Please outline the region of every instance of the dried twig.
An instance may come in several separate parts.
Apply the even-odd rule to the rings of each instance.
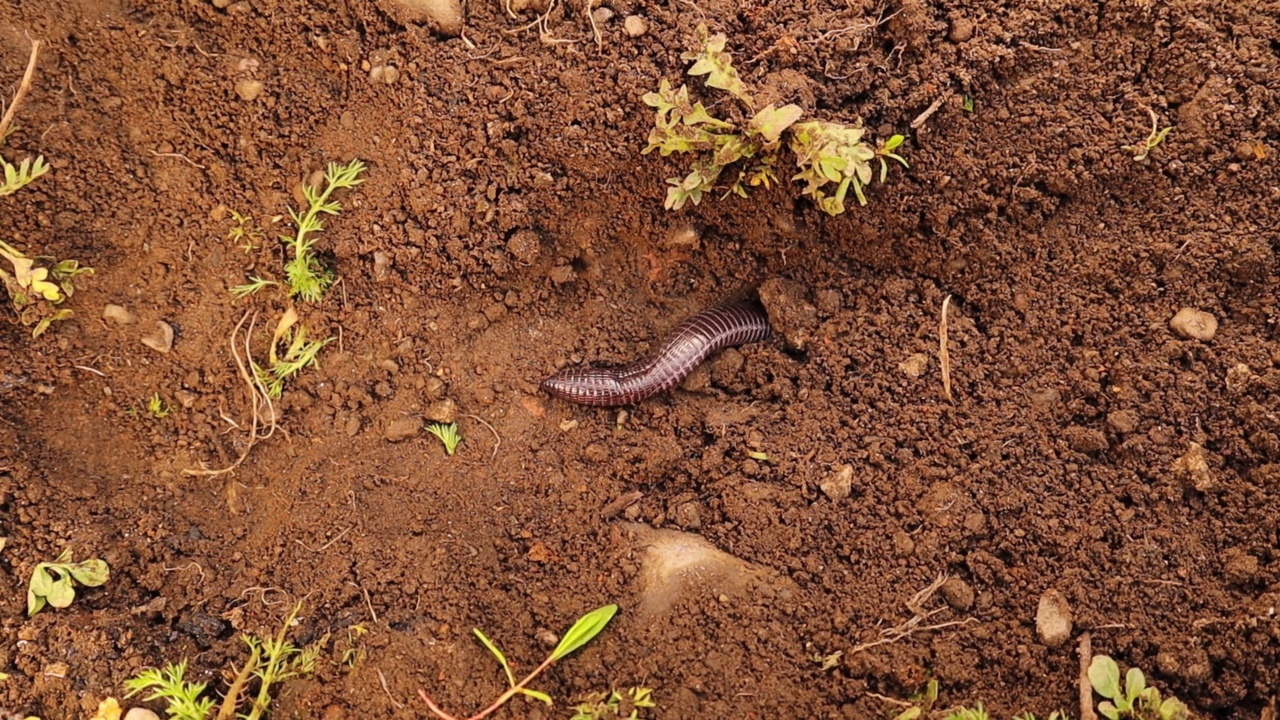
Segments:
[[[295,538],[295,542],[313,553],[322,551],[331,546],[347,534],[351,530],[355,527],[354,525],[346,528],[333,538],[323,545],[317,548],[314,548],[307,545],[300,540]]]
[[[490,462],[495,459],[501,444],[501,437],[493,426],[482,418],[476,415],[470,414],[464,414],[462,417],[473,419],[482,424],[495,436],[495,442],[491,453]]]
[[[919,129],[931,117],[939,110],[949,94],[944,94],[936,99],[933,103],[910,123],[911,129]]]
[[[377,672],[382,688],[389,699],[397,710],[405,708],[405,705],[397,700],[395,698],[390,692],[387,681],[381,669],[378,669]]]
[[[0,121],[0,143],[1,145],[8,132],[18,108],[31,86],[33,79],[42,42],[38,40],[33,40],[27,67],[12,101]]]
[[[1091,637],[1090,632],[1083,632],[1080,638],[1078,648],[1080,659],[1078,685],[1080,713],[1080,720],[1097,720],[1093,705],[1093,696],[1091,684],[1088,675],[1088,671],[1092,660]]]
[[[954,404],[951,388],[950,368],[948,344],[948,325],[947,312],[951,298],[949,294],[944,300],[942,305],[940,327],[939,331],[940,345],[939,355],[944,393],[947,400]]]
[[[148,150],[152,155],[158,157],[165,157],[178,158],[199,169],[207,169],[202,164],[197,163],[181,153],[171,152],[159,152],[152,150]]]
[[[927,619],[945,610],[945,607],[929,610],[924,607],[937,591],[948,579],[948,575],[942,574],[932,583],[917,593],[904,604],[913,613],[913,617],[898,626],[881,631],[881,639],[856,645],[848,651],[850,656],[873,647],[897,642],[916,633],[966,625],[977,621],[972,617],[959,621],[951,621],[930,625],[920,625]]]

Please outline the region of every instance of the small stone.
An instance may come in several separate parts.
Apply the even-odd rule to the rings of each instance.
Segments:
[[[424,390],[424,394],[428,400],[437,400],[443,398],[445,390],[445,382],[438,377],[432,376],[425,379]]]
[[[146,708],[136,707],[129,710],[124,716],[124,720],[160,720],[159,715],[153,711]],[[328,720],[328,714],[324,717]]]
[[[529,229],[520,229],[513,233],[507,242],[507,249],[518,262],[529,265],[536,261],[541,251],[541,242],[537,233]]]
[[[1241,392],[1247,388],[1253,376],[1251,369],[1247,364],[1242,363],[1238,363],[1227,371],[1225,378],[1225,382],[1228,392],[1235,394]]]
[[[1051,388],[1030,393],[1029,398],[1032,406],[1036,409],[1042,411],[1047,411],[1052,409],[1060,403],[1061,397],[1059,392],[1055,389]]]
[[[700,243],[700,234],[695,226],[689,225],[679,225],[669,229],[663,241],[663,246],[667,248],[683,248],[696,249]]]
[[[457,37],[464,30],[465,16],[461,0],[381,0],[377,3],[402,23],[423,24],[444,37]]]
[[[404,416],[391,421],[387,426],[384,435],[387,440],[394,443],[414,438],[420,433],[424,425],[422,418],[415,416]]]
[[[424,410],[423,414],[428,420],[439,423],[446,424],[451,424],[456,420],[458,411],[456,403],[452,399],[446,398],[435,402],[430,405]]]
[[[1036,616],[1036,627],[1039,638],[1044,645],[1051,648],[1055,648],[1063,644],[1071,635],[1073,623],[1071,610],[1067,599],[1057,589],[1050,589],[1043,594],[1039,601]]]
[[[836,472],[827,476],[819,484],[821,490],[831,501],[840,501],[850,496],[854,469],[852,465],[846,464],[837,468]]]
[[[974,21],[962,16],[954,19],[951,23],[948,39],[952,42],[958,44],[966,42],[972,38],[975,30],[975,25]]]
[[[910,378],[916,379],[922,376],[929,364],[929,356],[924,353],[917,353],[907,358],[899,364],[899,369]]]
[[[1184,338],[1208,341],[1213,339],[1218,328],[1218,321],[1212,314],[1190,308],[1183,308],[1170,320],[1170,327],[1175,333]]]
[[[904,558],[909,557],[914,554],[915,546],[915,542],[907,532],[899,530],[895,532],[892,538],[894,548],[894,552],[897,557]]]
[[[702,527],[701,516],[701,508],[697,502],[691,501],[682,504],[677,507],[673,515],[674,522],[685,530],[696,530]]]
[[[623,26],[624,33],[631,38],[635,38],[645,35],[648,29],[648,25],[644,18],[636,15],[630,15],[624,19]]]
[[[594,9],[591,13],[592,19],[597,26],[602,25],[606,23],[613,18],[615,14],[613,10],[607,7],[601,7]]]
[[[225,9],[231,4],[232,0],[212,0],[212,3],[215,8],[221,9]]]
[[[1132,433],[1136,430],[1139,419],[1137,413],[1131,410],[1120,410],[1108,414],[1106,421],[1108,428],[1113,432],[1119,435],[1126,435]]]
[[[803,350],[813,337],[818,325],[817,309],[807,301],[805,287],[797,282],[780,278],[772,278],[762,283],[758,290],[759,297],[767,312],[770,324],[785,340],[787,344],[796,349]]]
[[[571,265],[561,265],[553,268],[550,273],[550,278],[555,285],[562,285],[573,281],[576,277],[576,273]]]
[[[344,111],[340,116],[340,123],[343,128],[348,130],[353,128],[355,123],[355,115],[350,111]]]
[[[552,648],[556,647],[560,643],[560,638],[554,632],[544,629],[537,632],[535,636],[545,647]]]
[[[108,304],[103,307],[102,316],[105,320],[111,321],[118,325],[128,325],[136,323],[138,319],[136,315],[122,306],[113,304]]]
[[[382,80],[384,84],[390,85],[394,84],[398,81],[400,74],[399,70],[394,66],[386,66],[383,71]]]
[[[1186,452],[1174,462],[1172,468],[1175,478],[1184,485],[1192,488],[1199,492],[1205,492],[1215,484],[1208,463],[1208,454],[1204,447],[1193,441]]]
[[[240,79],[235,86],[235,91],[240,98],[246,102],[251,102],[257,99],[261,94],[264,88],[264,84],[258,80],[248,79]]]
[[[946,580],[939,588],[939,593],[950,607],[955,610],[961,612],[967,611],[973,606],[976,595],[973,589],[969,584],[958,578],[953,577]]]
[[[161,321],[157,321],[153,332],[146,335],[142,336],[141,341],[146,346],[163,354],[169,353],[172,347],[174,340],[174,330],[168,323]]]

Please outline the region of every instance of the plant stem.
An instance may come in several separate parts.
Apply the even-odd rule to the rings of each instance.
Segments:
[[[518,694],[542,672],[553,664],[555,659],[549,657],[518,684],[511,687],[497,698],[492,704],[476,714],[471,716],[465,720],[481,720],[496,711],[513,697]],[[424,690],[420,689],[419,695],[435,715],[443,720],[460,720],[459,718],[447,714],[434,703]]]
[[[234,720],[235,714],[235,709],[242,691],[252,673],[257,667],[259,659],[259,648],[254,647],[251,653],[250,657],[229,688],[215,720]]]
[[[33,40],[28,64],[23,77],[12,101],[0,122],[0,144],[2,144],[18,108],[31,86],[42,42],[38,40]]]

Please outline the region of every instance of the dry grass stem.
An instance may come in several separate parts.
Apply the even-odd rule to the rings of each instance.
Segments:
[[[949,294],[944,300],[942,304],[941,317],[939,333],[940,344],[939,355],[944,393],[948,402],[954,404],[951,388],[950,365],[948,345],[948,322],[947,313],[951,297]]]
[[[1092,688],[1088,673],[1092,658],[1091,639],[1090,633],[1086,632],[1081,635],[1078,646],[1079,660],[1079,669],[1078,688],[1080,712],[1080,720],[1097,720],[1093,704],[1093,695]]]
[[[12,101],[0,121],[0,144],[3,144],[18,108],[32,85],[33,79],[42,42],[33,39],[28,64],[21,81]]]
[[[905,605],[914,614],[909,620],[897,626],[880,631],[881,637],[874,641],[855,645],[849,652],[850,656],[873,647],[893,643],[908,637],[918,632],[924,632],[966,625],[976,621],[971,617],[963,620],[946,622],[929,625],[921,625],[925,621],[948,608],[942,607],[930,610],[925,607],[949,577],[943,573],[929,585],[915,594]]]

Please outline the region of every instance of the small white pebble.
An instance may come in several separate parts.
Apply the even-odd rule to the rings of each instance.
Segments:
[[[236,83],[235,90],[238,96],[243,100],[247,102],[252,102],[260,96],[264,88],[263,83],[259,81],[250,79],[242,79]]]
[[[625,34],[632,38],[636,38],[645,35],[648,29],[647,23],[642,17],[635,15],[630,15],[624,19],[623,28]]]

